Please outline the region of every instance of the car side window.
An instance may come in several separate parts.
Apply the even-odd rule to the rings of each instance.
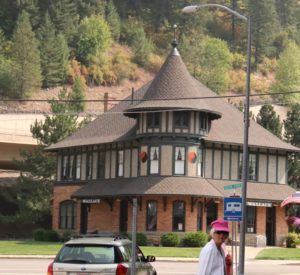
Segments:
[[[123,261],[125,262],[129,262],[131,259],[131,247],[127,245],[123,246],[120,246],[119,249],[122,255]]]
[[[142,252],[138,246],[136,250],[137,250],[137,260],[141,261],[145,261],[145,258]]]

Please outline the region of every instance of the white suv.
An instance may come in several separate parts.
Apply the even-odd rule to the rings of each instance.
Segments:
[[[53,261],[48,267],[48,275],[129,275],[131,271],[132,243],[130,240],[117,237],[108,237],[82,236],[66,242]],[[145,257],[138,246],[137,249],[136,275],[157,275],[156,271],[150,263],[151,262],[155,261],[155,256],[149,256]]]

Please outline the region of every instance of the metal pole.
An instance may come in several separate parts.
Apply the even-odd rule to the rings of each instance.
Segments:
[[[136,273],[136,263],[137,259],[136,240],[137,222],[137,198],[133,198],[133,202],[132,217],[132,258],[131,271],[131,275],[135,275]]]
[[[200,5],[191,5],[183,8],[182,11],[184,13],[192,13],[197,11],[202,8],[209,7],[221,8],[233,14],[239,18],[247,22],[248,31],[247,36],[247,68],[246,91],[245,101],[244,120],[244,133],[243,152],[242,175],[242,219],[240,235],[239,263],[239,275],[243,275],[244,273],[245,238],[246,218],[246,205],[247,191],[248,169],[248,147],[249,125],[249,109],[250,87],[250,81],[251,59],[251,17],[249,16],[248,18],[233,10],[223,5],[217,4],[202,4]]]
[[[242,185],[242,218],[240,234],[240,238],[239,265],[239,275],[243,275],[244,273],[245,246],[246,219],[247,219],[246,207],[247,191],[248,169],[248,160],[249,162],[248,153],[248,148],[249,126],[249,109],[250,87],[250,80],[251,58],[251,18],[249,15],[247,22],[248,22],[247,49],[247,69],[246,92],[245,102],[244,119],[244,133],[243,154],[242,177],[243,184]]]

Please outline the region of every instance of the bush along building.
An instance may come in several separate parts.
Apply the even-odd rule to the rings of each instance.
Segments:
[[[133,98],[129,97],[69,137],[47,148],[57,152],[57,181],[54,188],[53,201],[53,229],[61,231],[72,230],[78,233],[97,232],[131,232],[132,216],[132,198],[138,197],[137,231],[147,234],[148,239],[158,243],[161,235],[168,232],[194,232],[199,230],[207,231],[212,220],[223,217],[223,198],[232,195],[232,190],[224,190],[224,186],[241,182],[243,133],[243,114],[191,76],[181,58],[174,44],[173,49],[154,79],[134,93]],[[284,142],[251,120],[249,132],[249,178],[247,194],[247,213],[246,244],[255,245],[258,239],[265,238],[268,245],[280,245],[289,231],[285,219],[285,209],[279,206],[280,202],[295,191],[287,183],[287,155],[300,149]]]

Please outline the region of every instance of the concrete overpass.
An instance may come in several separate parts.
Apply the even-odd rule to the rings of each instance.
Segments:
[[[16,168],[13,163],[13,159],[20,159],[20,149],[31,150],[37,145],[36,139],[33,139],[30,131],[30,127],[34,122],[36,120],[43,120],[44,116],[40,114],[0,114],[0,170],[15,170]]]

